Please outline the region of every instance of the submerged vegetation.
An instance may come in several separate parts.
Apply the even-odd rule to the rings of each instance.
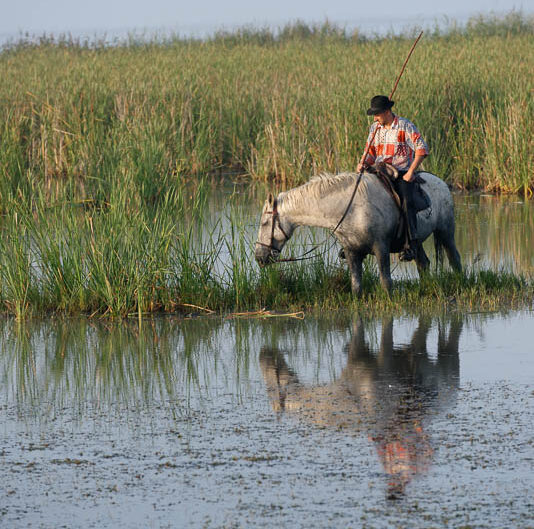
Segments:
[[[362,151],[369,123],[364,111],[375,92],[388,93],[413,40],[396,36],[369,38],[326,25],[314,27],[297,23],[278,31],[246,29],[201,40],[177,38],[119,43],[111,46],[60,39],[23,40],[5,47],[0,54],[0,122],[0,309],[20,317],[47,312],[142,316],[156,311],[217,312],[337,307],[389,309],[439,305],[483,309],[532,302],[533,281],[512,274],[468,271],[464,276],[441,271],[422,280],[398,280],[391,299],[382,292],[370,265],[366,273],[366,296],[353,300],[345,267],[331,260],[259,270],[253,262],[250,236],[235,211],[222,222],[207,228],[203,217],[210,188],[204,175],[233,172],[260,182],[274,182],[280,187],[296,185],[321,171],[353,170]],[[534,25],[531,19],[514,12],[503,19],[477,18],[462,28],[435,29],[422,40],[397,93],[397,110],[415,120],[430,144],[432,154],[425,166],[459,188],[530,194],[534,188],[532,168],[533,100],[530,84],[534,61]]]

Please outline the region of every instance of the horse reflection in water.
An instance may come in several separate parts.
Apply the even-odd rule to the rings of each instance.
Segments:
[[[396,346],[393,342],[393,318],[383,320],[380,344],[373,350],[366,341],[364,323],[360,320],[354,321],[352,338],[347,347],[347,363],[338,379],[329,385],[310,386],[301,384],[297,375],[288,365],[282,353],[275,349],[263,347],[260,353],[260,363],[272,407],[277,412],[298,413],[299,417],[314,424],[355,433],[364,432],[375,445],[388,480],[388,499],[401,498],[409,482],[417,475],[427,470],[431,463],[433,455],[432,443],[425,429],[431,418],[438,410],[453,404],[457,391],[459,379],[459,340],[462,328],[462,319],[453,317],[447,324],[438,320],[437,358],[430,358],[427,348],[427,339],[432,323],[431,318],[421,317],[409,344]]]

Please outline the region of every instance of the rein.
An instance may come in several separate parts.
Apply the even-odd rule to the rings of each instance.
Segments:
[[[280,220],[278,209],[278,202],[275,197],[272,210],[264,213],[272,215],[271,234],[271,239],[269,245],[256,240],[256,244],[265,247],[271,250],[280,251],[274,244],[274,235],[276,224],[278,222],[278,227],[284,236],[286,242],[290,238],[282,227]],[[330,234],[332,237],[346,217],[349,211],[361,181],[362,172],[361,170],[357,176],[355,185],[349,202],[342,216]],[[291,257],[282,259],[278,259],[272,263],[290,262],[294,262],[312,259],[318,257],[315,255],[308,255],[324,244],[325,244],[326,240],[303,253],[300,257]]]
[[[271,239],[270,244],[266,244],[256,240],[256,244],[276,251],[280,253],[280,250],[274,246],[274,234],[276,221],[278,221],[278,226],[284,236],[286,241],[290,239],[281,226],[277,205],[277,198],[274,198],[272,211],[265,213],[272,214]],[[329,235],[333,236],[345,219],[352,205],[355,196],[360,184],[363,172],[363,167],[358,173],[354,187],[349,201],[342,216],[335,227]],[[423,35],[422,30],[412,46],[397,78],[389,98],[391,100],[395,92],[409,60],[417,44]],[[278,259],[272,263],[287,262],[292,262],[305,260],[314,258],[314,255],[305,257],[327,241],[322,242],[303,254],[298,258],[292,257],[284,259]],[[379,127],[376,127],[372,136],[368,142],[360,161],[362,165],[364,164]]]
[[[342,216],[333,230],[331,231],[330,236],[334,236],[335,233],[346,217],[350,209],[357,191],[359,187],[361,181],[362,175],[362,171],[360,171],[357,176],[357,178],[348,204]],[[304,253],[301,257],[297,258],[293,258],[281,259],[277,262],[288,262],[299,261],[311,259],[317,256],[313,255],[306,257],[308,254],[314,251],[327,241],[326,240],[321,243],[315,246],[311,249]]]

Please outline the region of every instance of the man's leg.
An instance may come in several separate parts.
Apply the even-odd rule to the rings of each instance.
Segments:
[[[400,257],[401,261],[411,261],[416,257],[417,253],[418,240],[417,223],[417,218],[414,206],[414,197],[415,183],[403,180],[400,174],[395,183],[396,189],[402,200],[402,208],[406,224],[406,239],[404,251],[401,253]]]

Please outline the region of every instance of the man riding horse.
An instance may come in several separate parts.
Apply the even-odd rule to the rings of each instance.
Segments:
[[[417,229],[417,218],[414,205],[415,172],[428,154],[428,148],[420,133],[414,124],[408,120],[394,114],[391,109],[395,103],[386,96],[378,95],[371,98],[371,105],[366,114],[374,116],[374,123],[371,125],[365,151],[367,155],[358,165],[357,169],[360,173],[364,168],[380,162],[384,162],[392,165],[398,170],[399,176],[394,183],[395,189],[401,198],[406,227],[406,241],[404,249],[400,256],[401,261],[412,261],[416,256],[419,243]]]
[[[362,164],[383,160],[392,163],[395,174],[400,169],[404,176],[396,179],[395,185],[402,196],[403,209],[408,219],[409,232],[407,243],[398,237],[399,220],[402,214],[394,204],[395,200],[390,189],[384,185],[384,180],[369,171],[333,175],[323,174],[310,179],[307,183],[274,196],[270,193],[263,206],[255,249],[255,258],[261,266],[279,261],[282,250],[298,226],[314,226],[329,229],[340,243],[350,271],[352,292],[356,295],[362,294],[363,262],[367,255],[373,254],[377,260],[380,283],[389,292],[392,286],[390,255],[404,249],[404,260],[415,259],[420,275],[429,267],[429,260],[421,243],[433,234],[438,259],[441,248],[445,249],[450,264],[456,270],[461,271],[461,259],[455,244],[454,202],[448,185],[434,174],[420,171],[415,178],[422,181],[426,195],[432,205],[425,214],[417,219],[411,207],[413,201],[420,208],[416,183],[412,183],[414,172],[427,154],[427,147],[414,125],[407,120],[396,116],[390,111],[393,101],[383,96],[373,98],[369,114],[377,116],[371,132],[377,131],[379,140],[369,139],[370,154],[361,160]]]

